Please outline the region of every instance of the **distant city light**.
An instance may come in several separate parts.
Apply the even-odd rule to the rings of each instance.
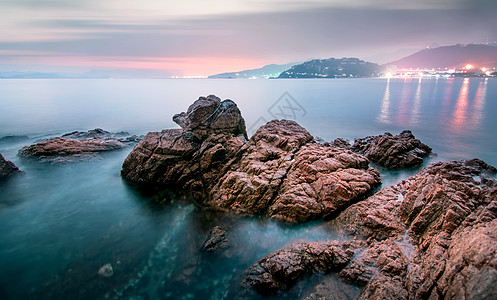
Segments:
[[[486,72],[488,69],[485,67],[484,66],[481,70],[483,71],[481,72]]]
[[[470,64],[467,64],[465,67],[465,69],[470,70],[474,68],[474,66]]]

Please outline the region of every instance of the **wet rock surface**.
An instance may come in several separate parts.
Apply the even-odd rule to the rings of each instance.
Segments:
[[[0,180],[5,178],[16,173],[20,172],[19,168],[12,162],[5,159],[1,153],[0,156]]]
[[[252,287],[262,294],[267,295],[275,294],[278,290],[285,290],[290,288],[300,279],[306,275],[318,272],[321,273],[328,273],[334,271],[339,271],[349,263],[354,253],[350,248],[358,246],[349,242],[342,243],[335,241],[327,242],[299,242],[295,243],[289,247],[279,250],[268,255],[260,260],[249,269],[242,285]]]
[[[214,252],[214,253],[222,251],[228,247],[229,243],[227,236],[227,232],[220,227],[219,226],[215,226],[209,233],[209,235],[206,240],[203,244],[201,249],[206,252]]]
[[[382,166],[394,169],[410,168],[419,166],[423,163],[423,159],[430,154],[432,149],[414,137],[411,131],[405,130],[399,134],[394,136],[388,132],[382,135],[376,136],[370,136],[363,138],[356,139],[354,143],[349,149],[362,154],[372,161]],[[335,140],[336,143],[345,146],[347,145],[340,140]]]
[[[497,294],[497,289],[493,283],[497,278],[497,187],[495,169],[477,158],[468,161],[437,162],[426,167],[417,174],[391,187],[384,188],[374,195],[345,209],[337,218],[330,222],[330,227],[365,240],[348,246],[348,251],[355,253],[343,268],[333,270],[341,279],[362,287],[361,299],[493,299]],[[249,269],[246,281],[258,291],[260,281],[278,291],[294,283],[294,278],[280,277],[286,283],[276,285],[267,283],[274,281],[269,267],[263,268],[264,272],[253,272],[261,269],[261,263],[269,259],[273,265],[283,264],[294,259],[294,252],[291,247],[270,254]],[[319,291],[322,296],[327,290],[321,287]],[[318,243],[324,245],[337,242],[331,241]]]

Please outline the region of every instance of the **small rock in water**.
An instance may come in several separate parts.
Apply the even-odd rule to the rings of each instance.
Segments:
[[[103,266],[98,270],[98,274],[103,277],[109,278],[109,277],[113,276],[114,273],[112,265],[109,263]]]
[[[201,249],[207,252],[219,252],[228,247],[229,242],[226,236],[227,235],[226,231],[222,229],[218,226],[215,226],[210,232],[208,237],[204,243]]]

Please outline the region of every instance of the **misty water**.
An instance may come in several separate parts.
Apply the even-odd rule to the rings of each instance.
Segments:
[[[177,127],[171,116],[185,110],[198,96],[211,94],[234,100],[242,111],[250,135],[259,126],[275,117],[294,119],[316,136],[329,140],[339,137],[350,139],[389,132],[396,134],[405,129],[411,129],[415,136],[430,146],[437,155],[428,159],[425,164],[439,160],[480,158],[493,165],[497,165],[497,121],[494,115],[497,110],[497,80],[476,78],[466,79],[412,79],[241,80],[0,80],[0,136],[25,135],[28,139],[0,140],[0,152],[25,172],[0,183],[0,299],[34,298],[79,299],[117,298],[122,299],[228,299],[238,294],[244,270],[266,254],[299,240],[312,241],[349,238],[332,231],[325,223],[317,222],[296,226],[287,226],[259,218],[239,217],[196,206],[187,196],[178,196],[177,191],[140,192],[125,183],[120,176],[120,168],[131,147],[103,154],[93,159],[63,164],[42,163],[18,159],[17,153],[20,148],[41,139],[73,131],[100,128],[137,134]],[[210,230],[217,225],[227,229],[231,247],[223,254],[204,254],[200,249]],[[275,296],[297,298],[306,296],[322,277],[314,276],[304,280],[287,294]],[[418,169],[391,172],[381,168],[383,185],[390,185],[416,173]],[[114,276],[105,279],[97,275],[98,268],[110,262],[114,269]],[[351,295],[357,295],[361,289],[343,284],[342,288],[349,289]]]

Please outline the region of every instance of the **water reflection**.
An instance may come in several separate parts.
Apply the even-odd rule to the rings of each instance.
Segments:
[[[467,121],[467,117],[466,117],[468,105],[469,82],[469,78],[465,78],[462,85],[460,90],[459,95],[456,101],[456,106],[451,119],[450,123],[455,130],[460,129],[462,125],[466,125]]]
[[[458,98],[457,98],[454,111],[449,122],[450,126],[449,127],[450,132],[459,134],[471,130],[475,130],[479,128],[484,117],[483,111],[485,106],[488,80],[480,81],[473,99],[471,96],[470,81],[467,77],[462,83]]]
[[[420,113],[421,95],[421,82],[422,78],[419,78],[415,95],[414,100],[412,111],[410,116],[409,123],[410,126],[417,125],[419,120]]]
[[[387,78],[387,83],[382,101],[380,113],[377,118],[377,120],[381,122],[386,124],[390,124],[391,122],[389,113],[390,105],[390,78]]]
[[[473,110],[472,117],[470,123],[472,125],[473,129],[478,129],[480,126],[482,122],[483,116],[483,111],[485,106],[487,90],[488,78],[487,78],[479,84],[478,89],[476,93],[475,98],[472,109]]]
[[[411,79],[407,78],[404,80],[402,93],[399,110],[399,114],[397,116],[397,122],[395,122],[399,125],[405,126],[408,119],[409,114],[410,90],[410,85]]]
[[[441,82],[437,80],[434,88],[430,88],[429,82],[425,79],[414,80],[407,78],[401,82],[389,79],[387,80],[376,121],[385,124],[414,128],[419,127],[422,119],[435,118],[442,128],[454,134],[463,134],[481,127],[484,117],[484,111],[486,104],[488,79],[476,81],[467,77],[461,81],[457,79],[448,79]],[[432,108],[428,109],[422,108],[425,104]],[[430,89],[424,92],[423,87]],[[478,83],[477,87],[472,84]]]

